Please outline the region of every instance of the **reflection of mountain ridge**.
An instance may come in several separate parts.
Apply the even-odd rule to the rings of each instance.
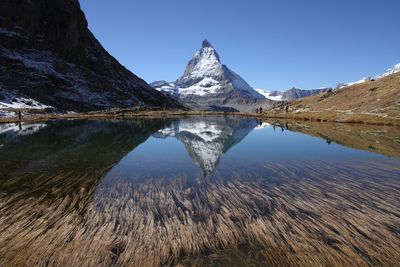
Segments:
[[[74,186],[91,187],[104,175],[107,170],[140,144],[147,140],[150,135],[166,125],[163,120],[140,121],[136,120],[119,122],[103,121],[68,121],[48,122],[46,127],[27,135],[20,135],[18,131],[9,131],[5,134],[0,134],[0,141],[3,145],[0,151],[0,181],[1,189],[13,190],[14,187],[18,188],[19,184],[40,184],[44,190],[52,186],[61,187],[70,187]],[[43,174],[55,176],[60,174],[59,181],[44,180]]]
[[[324,123],[308,121],[294,121],[274,120],[273,123],[274,126],[294,132],[299,132],[311,136],[324,139],[329,144],[332,142],[347,147],[370,152],[391,157],[400,157],[400,127],[380,125],[353,124],[345,123]]]
[[[235,145],[244,139],[257,125],[258,121],[234,117],[227,117],[222,117],[185,118],[171,123],[171,126],[161,130],[152,135],[157,138],[175,137],[183,143],[188,153],[193,160],[203,171],[204,176],[211,174],[217,166],[222,155]]]

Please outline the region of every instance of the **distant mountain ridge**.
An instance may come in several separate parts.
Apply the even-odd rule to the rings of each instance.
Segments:
[[[400,71],[381,78],[355,84],[334,90],[319,95],[304,98],[291,102],[288,106],[288,113],[284,106],[278,106],[268,111],[271,114],[277,114],[277,116],[287,116],[291,118],[297,118],[315,120],[322,120],[340,122],[359,122],[363,123],[400,125]]]
[[[76,110],[76,111],[135,106],[139,104],[151,106],[174,107],[180,106],[175,100],[156,91],[145,82],[124,67],[105,50],[89,30],[87,22],[78,0],[17,0],[3,0],[1,5],[0,16],[0,108],[11,107],[21,107],[28,108],[32,107],[49,106],[64,110]]]
[[[174,82],[158,81],[150,84],[154,88],[171,96],[178,100],[183,104],[193,108],[210,109],[210,107],[233,108],[239,110],[247,109],[253,105],[271,104],[262,95],[255,90],[242,78],[237,74],[221,63],[219,55],[212,45],[207,40],[203,40],[201,49],[197,51],[193,57],[188,63],[184,72],[183,76],[178,79]]]
[[[294,87],[290,89],[285,91],[267,91],[263,89],[256,89],[259,93],[263,94],[266,98],[275,101],[292,101],[298,99],[315,95],[326,92],[330,90],[332,90],[332,88],[328,88],[308,89],[302,89]]]
[[[391,75],[400,72],[400,63],[389,68],[384,72],[382,74],[371,77],[372,76],[365,77],[355,82],[345,83],[340,83],[334,88],[327,87],[323,88],[313,89],[302,89],[295,87],[285,91],[281,91],[273,90],[275,91],[270,91],[263,89],[254,89],[261,94],[266,98],[275,101],[292,101],[303,98],[316,95],[330,91],[350,86],[380,79]]]

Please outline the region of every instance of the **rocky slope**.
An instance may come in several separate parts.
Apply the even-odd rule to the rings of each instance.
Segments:
[[[313,89],[302,89],[295,87],[285,91],[270,91],[263,89],[256,89],[256,91],[263,95],[265,98],[276,101],[293,101],[302,98],[316,95],[330,91],[343,88],[376,80],[383,78],[396,73],[400,72],[400,63],[387,69],[386,71],[379,75],[373,76],[368,76],[361,79],[355,82],[340,83],[334,88],[327,87],[323,88]]]
[[[336,87],[336,89],[338,89],[354,85],[359,84],[365,83],[371,81],[377,80],[391,75],[396,73],[400,72],[400,63],[398,63],[391,67],[386,70],[386,71],[379,75],[373,76],[375,77],[369,76],[365,77],[355,82],[341,83],[339,83]]]
[[[148,84],[125,68],[105,50],[89,30],[85,15],[81,10],[78,0],[17,0],[4,0],[1,5],[0,16],[0,94],[0,108],[26,105],[22,107],[39,106],[49,106],[64,110],[88,110],[139,105],[170,107],[179,106],[176,101],[152,89]]]
[[[266,112],[271,116],[281,116],[295,118],[323,120],[342,122],[357,122],[387,124],[393,124],[400,125],[400,73],[395,73],[379,79],[356,84],[328,92],[315,96],[304,98],[290,103],[288,112],[286,114],[284,104]]]
[[[223,65],[217,52],[211,44],[206,40],[204,40],[200,49],[189,62],[182,77],[174,82],[158,81],[150,84],[156,89],[172,96],[183,104],[190,107],[198,109],[233,109],[243,111],[251,110],[261,105],[270,105],[271,101],[266,99],[256,91],[245,81],[237,74],[230,70],[227,66]]]

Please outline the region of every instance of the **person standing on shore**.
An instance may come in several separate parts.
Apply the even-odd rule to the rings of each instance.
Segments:
[[[18,118],[21,123],[22,120],[22,112],[20,111],[18,111]]]

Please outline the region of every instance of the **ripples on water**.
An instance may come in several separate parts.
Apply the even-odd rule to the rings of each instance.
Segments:
[[[195,118],[121,121],[74,121],[50,122],[33,125],[0,125],[0,265],[74,265],[106,266],[209,265],[252,265],[299,266],[322,265],[344,266],[395,265],[400,261],[400,132],[398,128],[319,123],[265,122],[234,117]]]

